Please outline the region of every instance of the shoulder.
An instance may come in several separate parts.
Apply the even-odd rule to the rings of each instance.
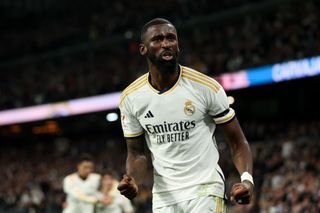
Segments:
[[[99,180],[101,179],[101,175],[97,173],[91,173],[90,176],[90,178],[94,179]]]
[[[76,179],[77,178],[77,174],[75,173],[73,173],[68,175],[63,179],[66,181],[72,181]]]
[[[147,83],[148,76],[148,72],[137,79],[128,86],[123,90],[120,99],[120,106],[122,103],[130,94],[139,89]]]
[[[185,66],[181,66],[182,76],[182,78],[200,87],[205,89],[209,89],[216,93],[221,89],[222,89],[222,87],[215,79],[204,74],[191,68]]]

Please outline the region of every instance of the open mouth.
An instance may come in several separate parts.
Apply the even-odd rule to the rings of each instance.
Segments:
[[[161,55],[162,59],[165,60],[169,60],[173,59],[173,55],[172,51],[164,51]]]

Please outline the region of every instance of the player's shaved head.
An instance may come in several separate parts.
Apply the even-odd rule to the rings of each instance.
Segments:
[[[150,27],[155,26],[153,25],[169,24],[173,26],[175,28],[173,24],[168,20],[161,18],[155,18],[153,19],[148,22],[142,27],[140,36],[141,40],[141,42],[143,42],[144,36],[144,35]]]
[[[92,162],[94,162],[93,158],[90,154],[86,153],[82,153],[79,157],[78,155],[77,163],[79,164],[85,161]]]

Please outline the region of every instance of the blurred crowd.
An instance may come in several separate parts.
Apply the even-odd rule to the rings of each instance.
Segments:
[[[40,212],[51,213],[61,213],[66,196],[62,189],[63,178],[67,175],[76,172],[77,160],[82,153],[89,153],[94,156],[95,172],[102,174],[107,171],[114,171],[118,179],[124,174],[124,170],[126,155],[126,149],[123,139],[106,137],[106,135],[93,136],[89,134],[83,138],[58,138],[38,140],[33,142],[20,141],[12,144],[8,143],[2,143],[0,151],[0,169],[1,173],[0,178],[1,185],[0,186],[0,212],[13,213],[36,213]],[[152,168],[147,177],[144,185],[141,189],[140,197],[136,199],[135,204],[136,208],[147,208],[150,204],[152,181]]]
[[[110,3],[93,1],[85,8],[74,5],[73,9],[62,12],[60,18],[51,14],[40,18],[36,16],[27,17],[23,22],[18,18],[3,23],[5,33],[0,34],[1,79],[0,90],[0,110],[89,96],[122,90],[133,80],[138,76],[147,71],[146,61],[139,54],[137,37],[143,24],[152,18],[159,16],[170,19],[178,28],[181,51],[181,63],[194,68],[209,75],[214,76],[221,73],[311,56],[319,54],[320,43],[319,16],[319,2],[315,0],[308,0],[304,2],[293,2],[282,3],[271,8],[260,9],[256,8],[257,12],[251,11],[244,15],[235,14],[233,18],[212,23],[189,25],[189,28],[184,28],[184,23],[192,22],[205,15],[223,14],[221,8],[225,10],[234,9],[254,1],[236,0],[224,1],[219,3],[205,0],[196,2],[187,0],[169,1],[155,3],[147,1],[139,3],[123,0]],[[56,57],[31,63],[20,63],[2,66],[5,62],[34,54],[40,55],[61,48],[67,49],[71,45],[77,45],[80,50],[82,44],[96,44],[103,40],[107,45],[73,54],[62,54]],[[113,39],[117,34],[128,39],[120,41]],[[149,9],[144,8],[157,8],[157,10]]]
[[[219,2],[207,0],[194,1],[186,0],[142,1],[138,2],[126,0],[114,1],[89,1],[79,0],[77,4],[72,1],[65,1],[66,9],[59,11],[48,11],[48,15],[32,14],[25,17],[6,17],[1,13],[0,56],[0,110],[8,109],[102,94],[121,90],[137,77],[147,71],[146,60],[139,55],[137,37],[140,29],[145,22],[157,16],[167,18],[177,25],[181,50],[181,63],[213,76],[226,72],[312,56],[319,54],[320,44],[319,1],[309,0],[303,2],[293,1],[256,12],[236,16],[227,20],[184,28],[184,24],[197,20],[203,16],[217,14],[230,9],[234,9],[250,3],[261,3],[263,0],[228,0]],[[25,139],[29,141],[0,142],[0,212],[13,213],[45,212],[52,213],[60,212],[65,198],[62,188],[62,181],[65,176],[75,171],[75,159],[80,153],[87,152],[95,155],[95,167],[97,172],[102,173],[107,170],[113,170],[121,177],[124,172],[126,153],[125,143],[119,136],[89,135],[81,137]],[[311,213],[320,212],[320,169],[320,122],[264,123],[250,122],[243,124],[243,128],[251,144],[254,158],[254,172],[256,192],[254,204],[246,206],[235,206],[229,202],[229,212],[276,213]],[[8,62],[32,55],[41,55],[62,48],[67,49],[75,44],[78,48],[83,44],[97,44],[101,41],[108,44],[99,48],[91,49],[74,54],[64,54],[35,62],[19,63],[3,66]],[[134,204],[137,212],[142,213],[151,211],[152,166]],[[231,165],[229,155],[222,154],[220,162],[228,181],[228,188],[240,178]],[[221,153],[226,153],[228,149],[224,143],[219,143]],[[115,40],[117,34],[124,38],[119,41]],[[218,141],[222,140],[218,133]]]
[[[23,213],[40,212],[53,213],[60,212],[65,198],[62,188],[62,181],[64,177],[76,170],[76,157],[83,152],[94,154],[96,172],[102,173],[107,170],[114,170],[120,179],[124,171],[126,152],[125,143],[121,138],[104,135],[89,135],[85,137],[77,138],[55,138],[51,141],[47,139],[39,140],[33,142],[19,141],[19,143],[2,143],[0,151],[0,169],[1,173],[0,180],[0,212],[13,213]],[[256,213],[315,213],[320,211],[320,172],[319,168],[320,158],[320,122],[315,122],[287,123],[281,122],[265,123],[249,122],[243,124],[243,128],[251,144],[254,160],[255,199],[251,205],[241,206],[229,203],[229,212]],[[152,167],[149,165],[149,173],[140,189],[140,193],[133,203],[138,213],[151,213]],[[217,134],[220,151],[220,164],[227,178],[227,188],[230,189],[231,185],[240,180],[231,164],[227,146],[222,141],[221,135]]]
[[[243,128],[250,139],[254,163],[255,193],[255,200],[252,205],[242,206],[234,206],[230,209],[230,213],[235,213],[239,212],[246,213],[310,213],[315,213],[320,211],[320,178],[319,180],[320,171],[318,165],[320,161],[320,121],[313,122],[295,122],[289,123],[277,122],[266,124],[258,123],[244,124]],[[227,166],[222,166],[229,177],[229,189],[232,183],[238,181],[238,175],[229,171],[231,168]],[[222,165],[225,165],[228,156],[223,155],[221,161]]]
[[[83,42],[94,41],[103,38],[107,38],[114,35],[121,34],[131,30],[136,33],[147,20],[159,16],[166,17],[176,23],[182,23],[186,20],[214,13],[219,12],[223,9],[231,9],[251,2],[261,2],[264,0],[228,0],[214,3],[209,0],[203,0],[196,2],[189,0],[166,0],[159,2],[155,2],[143,1],[133,2],[129,0],[109,1],[105,1],[93,0],[89,2],[84,0],[78,0],[76,3],[71,0],[67,0],[57,3],[51,0],[42,3],[43,7],[41,12],[41,5],[34,4],[37,10],[28,13],[27,10],[33,7],[32,3],[36,3],[37,0],[29,0],[29,5],[23,5],[25,2],[17,2],[10,6],[10,1],[6,5],[0,3],[0,11],[2,11],[3,23],[1,23],[6,33],[0,35],[0,45],[1,43],[0,56],[1,59],[9,59],[26,54],[35,53],[40,53],[45,50]],[[52,5],[52,9],[44,8],[51,4],[57,4],[58,9]],[[20,10],[20,15],[13,16],[11,12]]]

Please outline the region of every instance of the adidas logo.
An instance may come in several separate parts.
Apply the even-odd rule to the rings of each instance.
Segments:
[[[149,110],[147,114],[146,114],[144,118],[150,118],[154,117],[154,116],[150,110]]]

